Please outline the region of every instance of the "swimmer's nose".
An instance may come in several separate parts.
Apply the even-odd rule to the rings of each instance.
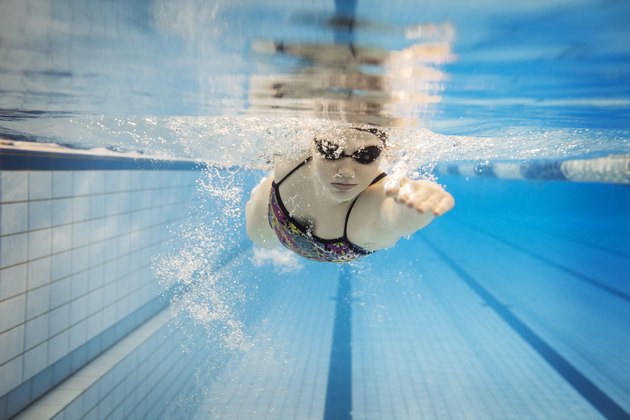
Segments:
[[[352,164],[352,159],[347,157],[339,160],[338,169],[338,175],[344,178],[353,178],[355,174],[355,172],[354,168]]]

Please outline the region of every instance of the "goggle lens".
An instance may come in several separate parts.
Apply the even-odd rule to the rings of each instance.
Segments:
[[[380,155],[382,151],[382,148],[378,146],[369,146],[355,151],[352,155],[348,155],[342,150],[340,146],[331,142],[323,141],[317,141],[316,143],[318,152],[327,160],[338,160],[345,157],[351,157],[360,164],[369,164],[375,161]]]

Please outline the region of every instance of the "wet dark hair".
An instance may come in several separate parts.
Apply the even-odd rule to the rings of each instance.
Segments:
[[[384,131],[380,129],[376,128],[367,128],[353,127],[351,128],[360,131],[367,132],[372,134],[379,138],[383,143],[384,146],[387,146],[388,134]]]

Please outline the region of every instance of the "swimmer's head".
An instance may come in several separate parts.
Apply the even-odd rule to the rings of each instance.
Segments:
[[[320,187],[334,199],[341,202],[351,200],[367,188],[379,172],[379,164],[382,153],[386,145],[387,135],[384,131],[373,128],[358,128],[352,127],[342,129],[333,133],[320,135],[315,138],[312,144],[313,168]]]
[[[364,131],[362,132],[367,132],[379,138],[382,142],[384,147],[387,147],[388,133],[380,129],[372,127],[373,128],[368,128],[352,127],[353,130]]]

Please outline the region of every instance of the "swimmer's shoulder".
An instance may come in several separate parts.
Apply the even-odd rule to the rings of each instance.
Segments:
[[[373,208],[374,204],[381,203],[385,196],[385,188],[384,186],[387,179],[387,175],[386,175],[380,179],[376,182],[366,188],[360,195],[357,200],[356,205],[362,207]]]
[[[348,224],[348,236],[351,242],[366,249],[373,251],[391,247],[398,241],[399,237],[392,233],[383,222],[382,214],[383,204],[386,198],[385,191],[385,184],[387,176],[367,188],[360,194],[352,211]]]
[[[273,176],[274,182],[278,182],[288,175],[292,171],[307,159],[309,155],[305,153],[305,154],[297,159],[293,158],[277,157],[274,163]]]

